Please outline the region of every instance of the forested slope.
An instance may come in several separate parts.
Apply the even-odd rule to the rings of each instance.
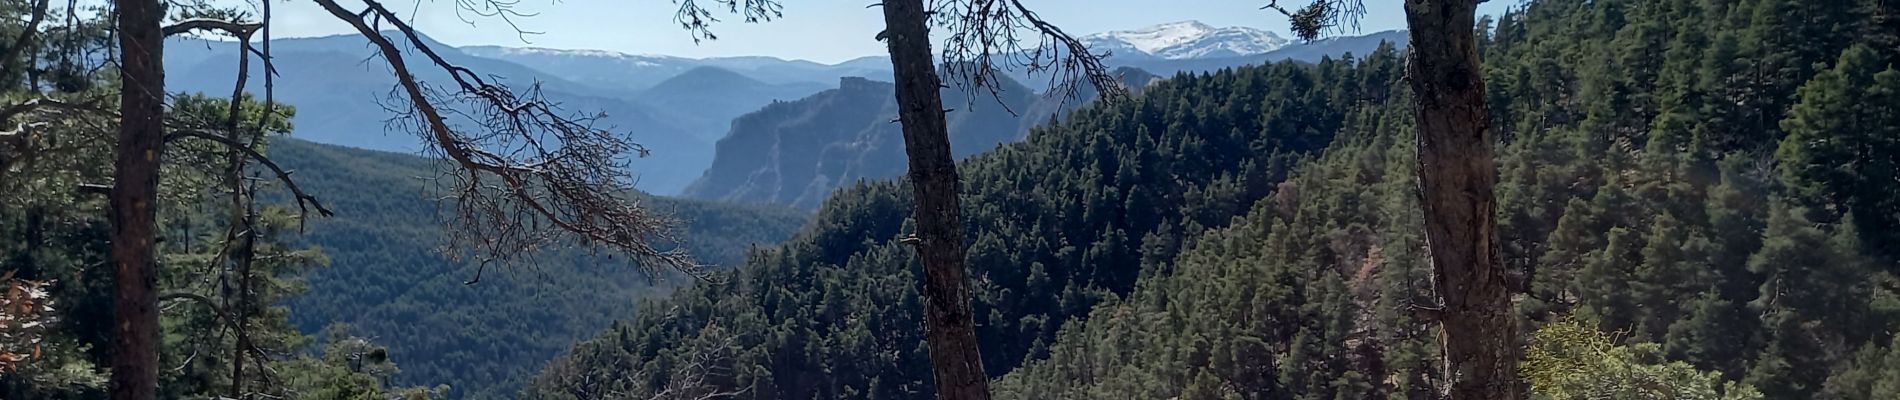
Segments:
[[[1099,301],[1130,291],[1142,272],[1172,258],[1183,237],[1228,223],[1267,195],[1300,155],[1323,148],[1352,109],[1361,98],[1383,96],[1385,86],[1400,73],[1397,53],[1387,48],[1356,69],[1353,61],[1326,60],[1316,64],[1286,63],[1175,77],[1125,101],[1077,110],[1067,121],[1033,130],[1026,141],[1004,146],[962,162],[979,334],[988,371],[1007,372],[1027,359],[1042,358],[1063,323],[1085,315]],[[820,210],[815,223],[782,247],[760,251],[725,283],[698,286],[644,306],[644,312],[552,363],[526,392],[527,398],[592,398],[607,393],[645,393],[656,389],[672,376],[694,373],[682,366],[712,354],[727,375],[716,377],[722,386],[748,389],[743,398],[929,398],[929,369],[919,327],[918,267],[910,250],[897,241],[909,232],[909,191],[901,181],[877,181],[840,189]],[[1366,82],[1362,85],[1321,86],[1317,82]]]
[[[1891,333],[1897,322],[1891,228],[1900,207],[1867,191],[1894,193],[1900,108],[1892,6],[1870,2],[1688,1],[1542,1],[1502,17],[1483,42],[1495,121],[1502,137],[1500,202],[1504,253],[1524,282],[1518,303],[1528,330],[1568,314],[1660,360],[1682,362],[1760,391],[1769,399],[1882,399],[1900,395]],[[1415,310],[1434,308],[1421,244],[1408,111],[1402,103],[1343,133],[1323,157],[1298,167],[1291,182],[1242,223],[1203,237],[1124,301],[1099,306],[1088,321],[1065,331],[1050,358],[1017,370],[999,383],[1000,398],[1429,398],[1438,376],[1434,327]],[[1579,392],[1542,385],[1531,373],[1538,398],[1614,398],[1675,392],[1667,379],[1634,389],[1600,382]],[[1749,398],[1747,389],[1732,388],[1721,398]]]
[[[401,381],[450,385],[458,398],[505,398],[519,387],[521,378],[577,340],[608,326],[611,320],[632,318],[637,300],[665,293],[686,278],[674,277],[657,285],[626,260],[592,255],[583,248],[551,249],[535,256],[530,266],[490,266],[484,271],[477,262],[450,262],[436,251],[442,243],[432,187],[438,163],[423,157],[277,139],[270,154],[295,174],[301,185],[337,213],[336,217],[311,220],[303,239],[323,249],[331,265],[308,273],[308,293],[290,300],[291,321],[303,331],[315,333],[331,323],[349,323],[353,333],[384,343],[403,367]],[[670,212],[683,221],[682,240],[701,261],[724,267],[740,264],[748,246],[768,246],[783,240],[807,219],[806,213],[788,208],[731,205],[653,198],[645,204]],[[464,285],[480,276],[480,283]]]
[[[1769,399],[1886,399],[1900,389],[1895,249],[1900,249],[1900,180],[1899,12],[1891,2],[1763,0],[1542,0],[1483,23],[1482,48],[1499,151],[1502,255],[1515,270],[1525,329],[1572,317],[1640,353],[1634,362],[1714,371],[1697,388],[1728,388],[1702,395],[1749,399],[1753,388]],[[1400,54],[1389,50],[1359,60],[1259,67],[1172,78],[1129,102],[1086,108],[1067,121],[962,164],[983,358],[1002,398],[1429,398],[1440,389],[1432,296],[1420,238],[1408,96],[1399,79]],[[844,189],[821,209],[817,222],[783,247],[759,252],[729,283],[688,289],[554,361],[528,389],[528,398],[594,398],[603,393],[648,393],[674,378],[699,374],[748,398],[927,398],[930,384],[919,321],[915,259],[895,239],[907,232],[905,184],[887,180]],[[1680,380],[1566,387],[1534,372],[1533,388],[1547,398],[1681,394]],[[721,369],[675,369],[691,360],[717,360]],[[1589,379],[1647,379],[1640,374],[1603,374]]]

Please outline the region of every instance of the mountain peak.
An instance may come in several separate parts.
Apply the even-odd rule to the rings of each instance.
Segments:
[[[1187,59],[1244,56],[1266,53],[1287,45],[1290,41],[1271,32],[1247,27],[1214,27],[1198,21],[1190,20],[1161,24],[1139,29],[1112,31],[1084,36],[1082,40],[1098,51],[1107,51],[1120,56],[1136,58]]]

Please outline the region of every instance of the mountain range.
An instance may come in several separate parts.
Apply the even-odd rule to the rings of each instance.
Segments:
[[[1292,42],[1268,31],[1245,27],[1213,27],[1197,21],[1182,21],[1138,29],[1106,32],[1079,37],[1093,50],[1110,52],[1112,59],[1134,60],[1139,59],[1166,59],[1171,60],[1238,57],[1264,54],[1288,46]]]
[[[761,144],[717,144],[742,130],[763,129],[756,124],[740,127],[733,120],[776,103],[797,101],[837,87],[847,77],[890,80],[888,58],[873,56],[832,64],[764,57],[692,58],[597,51],[487,46],[454,47],[421,38],[447,60],[516,87],[534,85],[569,112],[604,112],[601,123],[651,149],[651,156],[633,161],[639,190],[660,195],[682,194],[692,182],[711,175],[719,147],[756,148]],[[374,48],[357,36],[345,35],[275,40],[273,51],[278,71],[277,100],[296,106],[296,137],[317,142],[370,149],[413,153],[425,150],[421,140],[402,129],[396,113],[386,109],[394,83],[382,61],[373,59]],[[1395,31],[1295,44],[1270,32],[1241,27],[1216,27],[1189,21],[1084,36],[1091,46],[1113,53],[1107,64],[1145,76],[1207,71],[1282,60],[1317,61],[1320,57],[1371,52],[1382,41],[1402,42],[1404,33]],[[165,55],[172,91],[229,93],[238,52],[231,42],[174,37]],[[1015,140],[1024,128],[1055,112],[1048,110],[1029,120],[1011,112],[1010,132],[990,133],[984,137]],[[1009,73],[1025,92],[1005,95],[1033,97],[1049,79],[1017,71]],[[850,109],[852,121],[885,118],[882,108]],[[448,77],[435,68],[413,68],[425,82],[444,82]],[[901,162],[863,170],[902,171]],[[261,93],[263,81],[254,75],[248,90]],[[804,129],[838,125],[828,121],[811,121]],[[772,197],[768,201],[794,201],[802,196]],[[826,132],[813,137],[857,137]],[[706,184],[693,192],[704,196]],[[813,146],[837,148],[833,142]]]
[[[730,134],[718,142],[713,166],[681,194],[685,197],[708,200],[786,204],[809,209],[821,205],[835,189],[861,180],[886,178],[902,174],[907,168],[901,126],[892,122],[898,112],[891,83],[855,77],[842,78],[839,87],[793,102],[778,102],[734,120]],[[1074,98],[1038,93],[1006,77],[1000,77],[995,91],[978,89],[973,92],[956,86],[942,90],[953,156],[961,158],[1022,139],[1032,127],[1094,99],[1097,94],[1089,90]],[[1126,67],[1116,71],[1126,86],[1139,89],[1159,77]]]

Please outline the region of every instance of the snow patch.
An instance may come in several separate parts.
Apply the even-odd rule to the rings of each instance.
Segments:
[[[1215,27],[1196,21],[1182,21],[1137,29],[1105,32],[1085,36],[1080,39],[1097,51],[1108,51],[1121,56],[1152,57],[1168,59],[1186,59],[1242,56],[1266,53],[1286,46],[1290,41],[1271,32],[1247,27]]]

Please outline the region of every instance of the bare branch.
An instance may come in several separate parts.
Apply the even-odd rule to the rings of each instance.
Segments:
[[[165,141],[169,142],[178,138],[189,137],[213,141],[235,150],[240,151],[254,160],[272,170],[291,192],[297,201],[302,214],[307,215],[309,210],[305,207],[315,208],[319,215],[323,217],[329,217],[335,214],[324,206],[314,197],[304,192],[291,177],[292,172],[287,171],[263,154],[244,144],[214,133],[196,130],[175,130],[166,135]],[[301,214],[300,219],[305,217]]]
[[[0,181],[4,181],[6,173],[12,171],[14,166],[28,164],[51,149],[41,148],[47,143],[34,133],[73,112],[95,112],[105,115],[113,115],[110,111],[103,110],[96,107],[100,98],[90,98],[78,103],[59,100],[51,98],[41,97],[0,108],[0,127],[17,117],[28,116],[33,117],[14,124],[12,129],[0,131]],[[51,110],[51,115],[36,115]]]
[[[205,296],[193,293],[185,292],[174,292],[160,295],[158,299],[160,303],[170,300],[189,300],[205,307],[228,326],[233,329],[241,329],[236,322],[217,301]]]
[[[1297,10],[1290,9],[1281,4],[1279,0],[1269,0],[1261,9],[1275,11],[1289,18],[1293,33],[1303,40],[1314,40],[1329,32],[1342,33],[1349,31],[1356,31],[1360,29],[1360,19],[1367,13],[1362,0],[1314,0]]]
[[[680,6],[675,15],[675,22],[690,33],[695,43],[705,40],[717,40],[717,36],[710,30],[712,24],[720,21],[712,11],[700,5],[694,0],[677,0]],[[782,17],[782,6],[775,0],[710,0],[717,7],[723,6],[729,14],[741,14],[747,23],[754,23]]]
[[[76,103],[49,98],[42,97],[32,99],[0,109],[0,122],[8,121],[14,117],[44,108],[49,108],[72,111],[109,112],[96,106],[100,98],[92,98],[80,103]]]
[[[446,221],[451,227],[450,256],[462,257],[464,252],[484,261],[510,261],[558,241],[557,232],[571,233],[591,244],[607,246],[633,258],[645,268],[668,266],[701,278],[707,277],[693,259],[681,250],[656,248],[655,241],[673,241],[674,221],[628,200],[632,178],[628,162],[648,150],[621,135],[593,126],[602,115],[577,115],[564,112],[543,96],[537,84],[518,92],[499,82],[492,82],[466,68],[449,62],[431,48],[412,27],[377,1],[366,0],[363,12],[350,12],[333,0],[315,0],[335,17],[351,25],[376,47],[394,74],[401,103],[397,124],[406,124],[455,165],[444,199],[453,202],[455,214]],[[409,47],[447,75],[452,83],[445,92],[422,82],[405,61],[405,52],[371,23],[388,23],[407,39]],[[459,131],[448,122],[451,117],[476,123],[482,130],[475,134]]]
[[[196,30],[208,30],[221,31],[234,37],[246,38],[253,32],[261,28],[264,24],[258,23],[243,23],[220,19],[208,18],[193,18],[180,21],[162,28],[164,36],[172,36]]]
[[[1080,40],[1042,18],[1018,0],[939,0],[932,3],[933,23],[949,30],[941,56],[945,71],[957,87],[969,91],[979,88],[998,95],[1002,70],[1021,69],[1030,74],[1048,74],[1051,93],[1059,94],[1066,100],[1079,98],[1083,82],[1095,87],[1106,101],[1127,97],[1127,90],[1102,61],[1109,53],[1094,53]]]

